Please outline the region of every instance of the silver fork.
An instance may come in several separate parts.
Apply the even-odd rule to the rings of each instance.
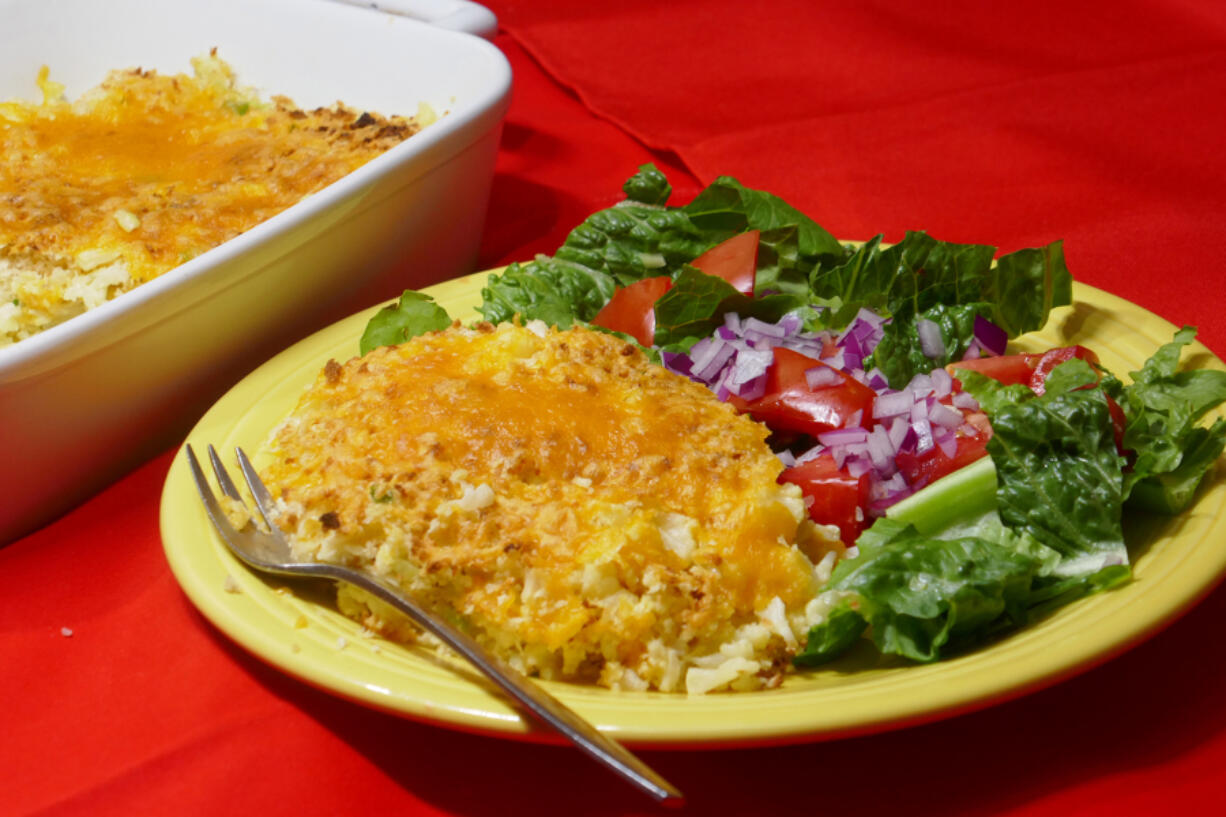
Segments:
[[[258,571],[290,576],[323,578],[351,583],[392,605],[465,658],[531,714],[563,735],[580,749],[661,803],[680,804],[684,796],[623,746],[616,743],[526,677],[480,647],[473,639],[434,615],[386,583],[370,575],[332,564],[296,561],[288,543],[272,519],[272,498],[242,448],[235,449],[239,466],[259,514],[271,532],[265,533],[250,523],[238,530],[232,525],[212,491],[190,444],[185,446],[189,466],[206,511],[220,536],[239,559]],[[220,490],[235,500],[244,501],[212,445],[208,445],[208,453]]]

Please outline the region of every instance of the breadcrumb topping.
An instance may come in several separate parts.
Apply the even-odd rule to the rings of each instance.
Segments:
[[[410,118],[356,111],[341,104],[304,111],[283,95],[265,101],[253,90],[240,87],[231,68],[214,54],[193,59],[194,74],[165,75],[139,68],[114,71],[97,87],[71,103],[43,67],[38,78],[44,99],[40,104],[0,101],[0,345],[14,342],[89,309],[246,231],[352,171],[412,135],[434,117],[427,108]]]
[[[578,328],[560,332],[505,324],[467,329],[456,326],[326,368],[274,435],[260,468],[281,509],[279,525],[290,532],[297,556],[363,568],[405,589],[527,673],[621,688],[698,691],[774,686],[811,623],[820,577],[804,551],[821,532],[809,522],[797,488],[776,483],[782,466],[765,442],[766,431],[700,386],[651,363],[638,348],[610,335]],[[360,591],[342,588],[337,606],[373,630],[400,641],[429,640],[394,610]]]

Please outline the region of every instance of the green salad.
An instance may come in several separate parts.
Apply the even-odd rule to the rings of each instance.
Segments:
[[[489,276],[479,312],[489,322],[538,320],[561,329],[579,325],[618,334],[644,347],[659,364],[697,381],[767,427],[784,469],[779,480],[799,484],[814,522],[829,526],[847,546],[824,590],[839,600],[793,661],[803,667],[832,660],[866,637],[882,652],[926,663],[962,651],[1080,597],[1129,582],[1132,570],[1123,532],[1125,512],[1176,514],[1186,509],[1226,445],[1226,420],[1206,417],[1226,399],[1226,371],[1180,369],[1181,353],[1196,337],[1186,326],[1125,381],[1101,366],[1093,350],[1073,345],[1030,354],[1012,352],[1007,341],[1043,327],[1052,308],[1072,303],[1072,282],[1060,242],[1000,255],[993,246],[943,242],[916,231],[890,246],[878,238],[845,244],[781,199],[723,176],[681,207],[667,204],[672,191],[664,175],[648,164],[625,183],[625,201],[587,217],[556,252]],[[409,292],[373,317],[361,341],[362,352],[451,324],[449,315],[422,293]]]

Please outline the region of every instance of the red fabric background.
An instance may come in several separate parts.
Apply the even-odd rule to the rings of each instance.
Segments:
[[[651,146],[676,153],[704,184],[722,173],[779,194],[842,238],[900,237],[906,229],[923,229],[942,239],[991,243],[1007,250],[1063,238],[1075,277],[1135,301],[1171,320],[1196,324],[1212,349],[1226,348],[1226,335],[1217,325],[1226,297],[1215,281],[1215,247],[1226,237],[1221,215],[1226,174],[1222,155],[1226,110],[1226,5],[1205,2],[1139,0],[1111,4],[1046,0],[1015,5],[952,0],[940,3],[774,0],[768,3],[636,0],[578,8],[572,2],[511,2],[499,5],[505,24],[548,71],[598,113]]]
[[[619,185],[641,162],[654,161],[668,172],[683,200],[721,172],[784,195],[842,238],[925,228],[938,237],[989,242],[1008,249],[1064,237],[1073,274],[1180,322],[1197,323],[1211,349],[1226,350],[1218,260],[1222,238],[1226,12],[1210,2],[1059,4],[1042,0],[1011,11],[969,1],[931,4],[922,12],[903,2],[623,2],[490,2],[505,27],[497,42],[511,60],[516,80],[484,238],[483,267],[553,250],[581,217],[620,198]],[[316,691],[271,670],[220,636],[184,598],[163,560],[156,518],[161,488],[173,452],[166,452],[61,520],[0,550],[0,815],[224,814],[617,815],[655,813],[650,804],[570,749],[475,737],[376,713]],[[1220,589],[1161,635],[1097,669],[1047,690],[977,713],[892,733],[822,744],[717,752],[645,752],[644,758],[687,793],[694,814],[1112,815],[1218,811],[1226,772],[1226,652],[1217,647],[1226,596]]]

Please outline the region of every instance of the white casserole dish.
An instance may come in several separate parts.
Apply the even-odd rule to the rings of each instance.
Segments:
[[[384,155],[277,216],[153,281],[49,330],[0,350],[0,544],[35,529],[176,440],[223,389],[280,348],[343,315],[417,287],[473,270],[512,77],[504,55],[483,39],[409,18],[325,0],[0,0],[0,23],[6,45],[0,52],[0,99],[38,99],[35,74],[44,63],[73,99],[102,80],[109,70],[139,66],[165,72],[190,72],[190,58],[216,47],[244,84],[312,108],[341,100],[354,109],[412,115],[423,100],[445,116]],[[456,0],[414,0],[402,4],[439,23],[491,34],[494,20],[484,8]]]

